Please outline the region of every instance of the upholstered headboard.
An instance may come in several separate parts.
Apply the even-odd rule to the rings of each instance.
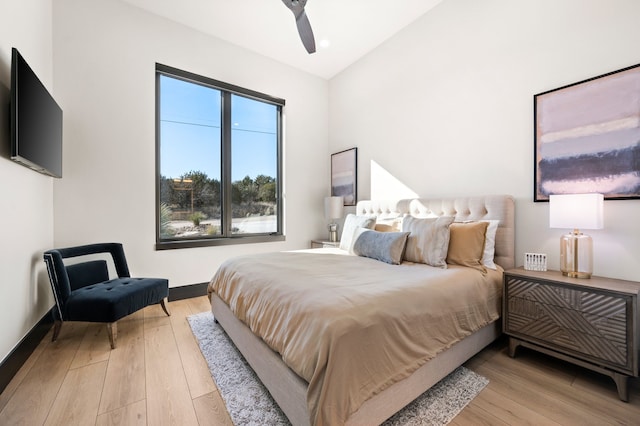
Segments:
[[[357,203],[356,210],[356,215],[375,215],[379,220],[390,219],[408,214],[417,217],[452,216],[458,221],[477,220],[499,220],[496,238],[494,261],[506,270],[515,267],[515,203],[513,197],[506,195],[489,195],[483,196],[429,199],[423,198],[390,201],[363,200]]]

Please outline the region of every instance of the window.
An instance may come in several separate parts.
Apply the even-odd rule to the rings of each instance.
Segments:
[[[238,243],[283,240],[282,223],[282,114],[283,100],[166,66],[156,64],[156,159],[157,189],[156,248],[160,249]]]

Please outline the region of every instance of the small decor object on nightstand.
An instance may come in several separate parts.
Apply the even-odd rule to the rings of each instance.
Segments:
[[[584,229],[603,229],[603,194],[592,194],[561,194],[549,196],[549,215],[551,228],[563,228],[574,229],[571,233],[563,235],[560,241],[560,269],[563,275],[574,278],[590,278],[593,271],[593,242],[591,237],[580,232],[579,228]]]
[[[539,253],[525,253],[524,264],[524,270],[543,271],[547,271],[547,255]]]
[[[330,221],[329,226],[329,242],[338,242],[338,226],[335,220],[341,218],[343,213],[344,198],[340,196],[332,196],[330,197],[326,197],[324,201],[325,214],[325,218]]]

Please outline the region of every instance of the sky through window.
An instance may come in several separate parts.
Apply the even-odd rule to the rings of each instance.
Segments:
[[[221,155],[221,122],[222,98],[221,91],[207,86],[161,75],[160,125],[161,137],[161,174],[168,178],[177,178],[192,171],[201,171],[211,178],[220,179]],[[232,180],[237,181],[247,176],[254,178],[259,175],[276,177],[277,157],[277,106],[238,95],[232,95]]]

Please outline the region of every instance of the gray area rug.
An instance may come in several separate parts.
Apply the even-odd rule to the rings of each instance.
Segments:
[[[236,426],[252,425],[289,425],[290,423],[247,363],[220,326],[215,323],[211,312],[204,312],[187,317],[190,325],[232,419]],[[416,425],[444,425],[448,423],[489,383],[487,379],[462,366],[461,366],[384,423],[385,426]]]

